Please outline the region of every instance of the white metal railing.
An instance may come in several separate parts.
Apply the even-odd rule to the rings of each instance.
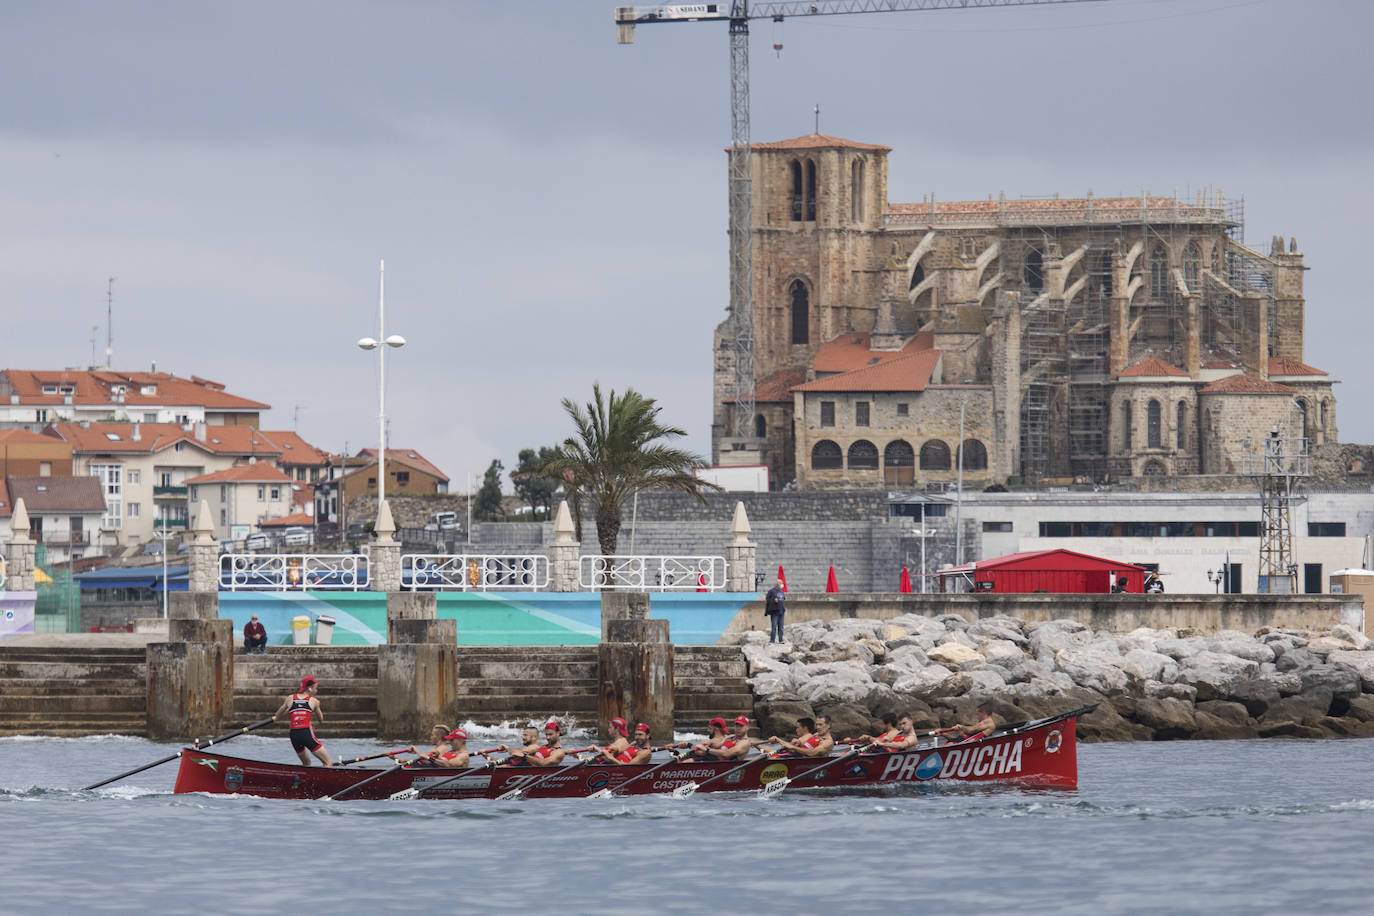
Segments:
[[[547,556],[540,554],[512,555],[405,554],[401,559],[401,586],[403,590],[539,590],[549,586],[549,565]]]
[[[582,588],[593,589],[673,590],[698,590],[715,591],[725,588],[726,572],[726,560],[718,556],[621,556],[585,555],[580,558],[579,581]]]
[[[360,554],[225,554],[220,556],[219,585],[221,590],[270,590],[281,591],[299,589],[361,590],[367,587],[367,557]]]

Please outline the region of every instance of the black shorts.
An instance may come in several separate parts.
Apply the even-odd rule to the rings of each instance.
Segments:
[[[315,736],[312,727],[290,730],[290,739],[293,747],[296,751],[307,750],[312,751],[320,749],[322,745]]]

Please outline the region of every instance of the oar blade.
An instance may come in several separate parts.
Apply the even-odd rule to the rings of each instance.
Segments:
[[[523,793],[523,789],[517,788],[501,794],[494,800],[501,801],[512,801],[520,798]]]
[[[411,800],[419,797],[420,791],[414,788],[407,788],[398,791],[390,795],[388,800]]]
[[[692,796],[700,786],[695,782],[691,782],[673,789],[672,796],[675,798],[686,798]]]
[[[771,798],[782,793],[791,782],[790,778],[784,777],[768,783],[759,791],[762,798]]]
[[[614,793],[609,789],[603,788],[585,797],[588,799],[603,799],[612,797]]]

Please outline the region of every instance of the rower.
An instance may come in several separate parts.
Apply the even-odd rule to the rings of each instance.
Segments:
[[[745,757],[750,751],[753,746],[748,734],[749,730],[749,720],[747,716],[741,715],[733,721],[733,731],[731,736],[723,740],[719,748],[708,749],[707,753],[710,758],[720,760],[737,759]]]
[[[443,736],[449,749],[433,758],[433,763],[438,766],[444,768],[466,769],[469,764],[470,756],[466,746],[468,735],[462,728],[457,728]]]
[[[899,731],[897,727],[897,715],[890,713],[883,713],[880,719],[884,728],[876,736],[864,735],[853,738],[846,739],[846,743],[852,744],[873,743],[892,740],[898,735]]]
[[[518,749],[513,749],[504,744],[498,745],[493,752],[508,753],[512,756],[507,760],[507,765],[528,765],[530,758],[539,751],[539,734],[538,729],[531,725],[523,728],[521,737],[522,747]]]
[[[537,748],[532,755],[527,755],[527,760],[531,765],[545,767],[558,766],[563,760],[565,752],[561,745],[561,726],[555,721],[551,720],[544,726],[545,744]]]
[[[820,756],[822,752],[818,750],[822,742],[820,736],[813,734],[817,726],[815,721],[810,717],[800,717],[795,724],[796,736],[796,742],[789,742],[775,736],[771,737],[767,742],[780,745],[781,749],[775,756],[802,756],[809,757]],[[833,739],[829,745],[833,748]]]
[[[726,721],[722,718],[718,717],[711,719],[708,725],[708,740],[692,746],[690,753],[693,758],[707,759],[711,757],[710,751],[718,750],[726,739]]]
[[[314,754],[325,766],[333,766],[330,756],[313,732],[312,717],[317,716],[322,723],[323,717],[320,702],[315,696],[318,684],[314,676],[304,676],[299,690],[286,698],[273,716],[273,722],[289,711],[290,740],[302,764],[309,767],[310,761],[307,751]]]
[[[610,754],[610,747],[597,749],[598,753],[608,761],[618,765],[643,764],[649,763],[652,757],[651,736],[650,726],[644,723],[640,723],[636,725],[634,742],[624,750],[616,754]]]
[[[913,748],[917,745],[919,738],[914,729],[914,722],[911,714],[903,712],[897,717],[897,735],[890,737],[880,737],[874,741],[874,746],[888,752],[894,752],[906,750]]]
[[[963,738],[960,743],[980,740],[993,735],[998,727],[987,703],[981,703],[976,707],[977,721],[972,725],[966,726],[958,724],[950,727],[937,730],[938,733],[952,733],[956,732]]]
[[[431,730],[429,741],[434,745],[431,750],[424,752],[420,751],[413,745],[398,753],[416,755],[421,759],[415,762],[431,762],[450,750],[446,737],[450,731],[449,727],[443,724],[435,724]]]
[[[612,742],[604,748],[604,753],[612,759],[630,747],[628,728],[626,720],[622,718],[617,717],[609,720],[608,727],[609,732],[614,736]]]

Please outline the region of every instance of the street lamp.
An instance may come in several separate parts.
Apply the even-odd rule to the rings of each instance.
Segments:
[[[1214,571],[1210,569],[1206,571],[1207,580],[1215,585],[1216,594],[1219,594],[1221,586],[1225,580],[1226,570],[1224,566]]]
[[[377,338],[363,337],[357,343],[358,347],[367,351],[376,349],[378,353],[379,429],[378,486],[378,512],[384,502],[385,478],[386,427],[385,410],[385,353],[387,347],[399,348],[405,345],[406,339],[399,335],[385,336],[384,301],[384,259],[379,264],[379,318]]]
[[[926,542],[928,538],[937,534],[936,530],[923,528],[912,530],[912,536],[919,538],[921,543],[921,584],[920,593],[925,594],[927,590]]]

